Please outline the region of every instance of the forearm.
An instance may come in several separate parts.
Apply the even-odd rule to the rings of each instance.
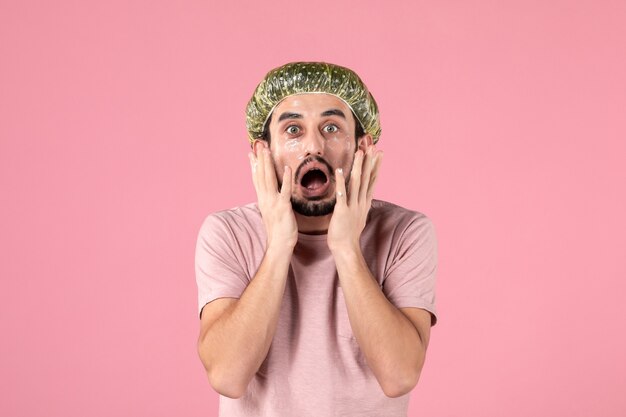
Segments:
[[[199,353],[206,368],[209,379],[214,387],[218,386],[227,391],[242,394],[267,355],[275,333],[284,292],[291,254],[287,249],[268,248],[256,274],[244,291],[240,299],[215,322],[200,339]]]
[[[407,317],[387,299],[369,269],[362,255],[360,248],[340,250],[333,252],[347,307],[350,323],[358,343],[369,365],[386,395],[391,396],[399,396],[411,390],[415,385],[424,362],[425,350],[417,330]]]

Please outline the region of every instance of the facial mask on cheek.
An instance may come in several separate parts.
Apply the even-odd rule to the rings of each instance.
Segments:
[[[296,153],[301,152],[302,148],[302,145],[299,140],[293,139],[292,140],[286,141],[284,145],[284,149],[285,153]]]
[[[302,141],[298,139],[293,139],[286,141],[283,145],[282,150],[283,156],[289,160],[295,160],[299,163],[306,158],[306,154],[305,147]]]
[[[286,164],[291,166],[294,171],[301,161],[305,159],[305,153],[303,145],[301,141],[297,139],[289,139],[284,142],[278,147],[276,149],[276,158],[282,161],[282,164]]]

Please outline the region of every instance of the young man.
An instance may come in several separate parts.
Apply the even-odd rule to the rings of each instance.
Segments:
[[[432,325],[436,324],[435,287],[437,264],[437,240],[432,222],[424,215],[372,197],[383,154],[374,146],[381,134],[377,104],[359,77],[348,68],[326,63],[289,63],[269,72],[257,88],[247,107],[247,126],[252,149],[249,156],[258,202],[208,215],[201,226],[196,246],[196,269],[201,327],[197,348],[212,387],[220,394],[220,416],[406,416],[410,392],[417,384],[424,362]]]

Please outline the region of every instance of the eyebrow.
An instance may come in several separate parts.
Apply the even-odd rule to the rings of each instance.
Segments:
[[[304,117],[300,114],[291,112],[286,112],[281,114],[277,122],[281,122],[282,120],[289,119],[300,119]],[[331,109],[324,111],[321,115],[322,117],[327,116],[334,115],[339,116],[345,119],[346,119],[345,115],[341,110],[337,109]]]
[[[279,118],[278,121],[279,122],[286,119],[293,119],[300,118],[304,117],[300,114],[296,113],[284,112],[286,113],[282,113]]]
[[[336,115],[346,119],[346,117],[344,113],[341,110],[337,109],[329,109],[331,110],[324,111],[321,115],[321,116],[325,116]]]

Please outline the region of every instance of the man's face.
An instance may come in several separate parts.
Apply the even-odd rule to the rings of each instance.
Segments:
[[[349,107],[340,99],[332,94],[295,94],[286,98],[274,109],[269,127],[271,138],[270,148],[279,185],[281,186],[285,165],[289,166],[294,174],[291,200],[294,211],[306,216],[322,216],[332,213],[336,202],[335,193],[335,168],[342,168],[348,182],[356,148],[354,133],[356,122]],[[364,147],[370,135],[364,135],[359,142],[360,146]]]

